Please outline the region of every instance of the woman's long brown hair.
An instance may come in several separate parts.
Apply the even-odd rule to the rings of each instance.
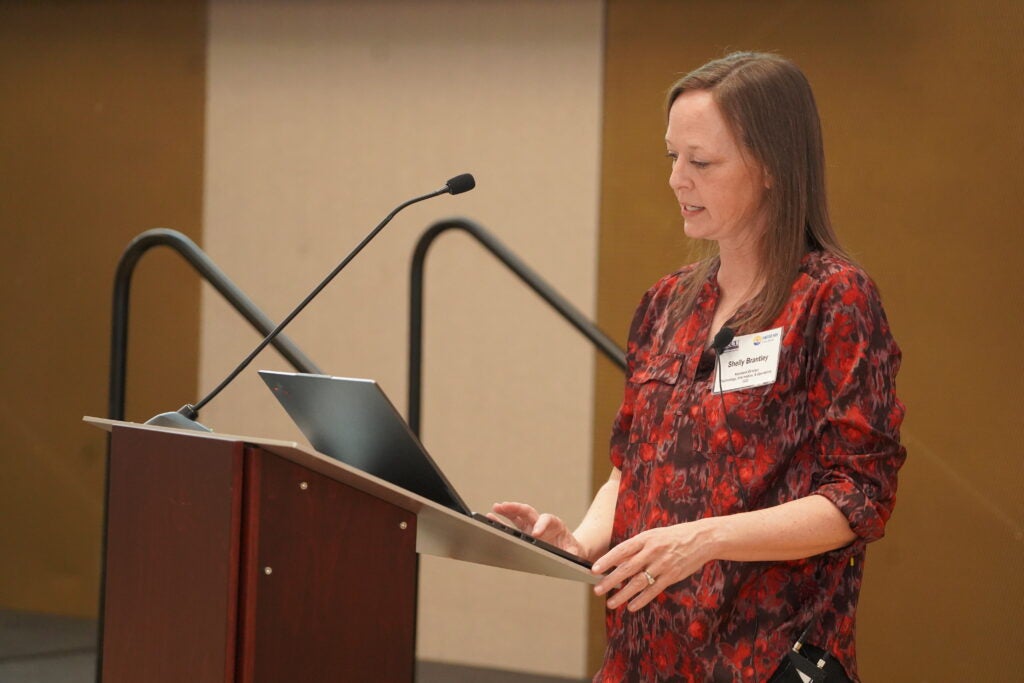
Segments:
[[[698,90],[709,91],[720,109],[736,140],[744,146],[770,179],[763,209],[766,213],[767,227],[759,243],[760,279],[764,284],[748,305],[744,306],[732,325],[737,331],[750,332],[765,328],[779,315],[788,297],[802,258],[808,251],[823,250],[851,260],[839,242],[830,221],[825,185],[824,152],[819,115],[809,82],[797,66],[781,57],[767,53],[739,52],[705,64],[673,84],[667,97],[666,112],[683,92]],[[682,306],[687,312],[692,308],[701,284],[718,264],[717,247],[709,242],[705,256],[683,280]]]

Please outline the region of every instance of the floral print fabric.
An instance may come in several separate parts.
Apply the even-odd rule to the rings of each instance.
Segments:
[[[645,294],[632,323],[627,353],[629,364],[625,395],[611,437],[611,461],[622,473],[612,533],[613,545],[651,528],[773,506],[813,494],[825,496],[845,514],[857,538],[850,546],[803,560],[783,562],[711,562],[634,614],[622,608],[607,613],[608,649],[595,681],[766,681],[807,626],[812,624],[806,641],[830,651],[856,682],[854,621],[866,543],[881,537],[894,504],[898,470],[906,456],[898,438],[904,410],[894,391],[901,353],[892,336],[875,287],[865,273],[840,258],[814,251],[805,257],[784,310],[769,328],[784,327],[777,380],[773,385],[714,394],[706,347],[719,294],[714,271],[706,280],[690,314],[683,316],[676,304],[683,270],[663,278]]]

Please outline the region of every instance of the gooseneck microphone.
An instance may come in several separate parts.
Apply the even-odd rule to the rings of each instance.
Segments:
[[[444,187],[432,192],[409,200],[396,207],[267,335],[220,384],[195,404],[186,404],[176,411],[162,413],[151,418],[144,424],[202,431],[213,431],[196,421],[199,411],[233,381],[251,362],[359,253],[400,211],[413,204],[444,194],[456,195],[475,189],[475,178],[467,173],[448,179]]]
[[[476,185],[475,180],[472,174],[465,173],[452,178],[447,181],[446,187],[432,194],[411,201],[395,210],[396,212],[405,206],[414,202],[447,192],[453,195],[460,194],[474,189]]]

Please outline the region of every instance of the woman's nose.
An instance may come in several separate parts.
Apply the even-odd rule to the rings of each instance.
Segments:
[[[669,185],[673,190],[686,189],[692,186],[692,181],[686,167],[685,163],[681,161],[677,161],[672,167],[669,178]]]

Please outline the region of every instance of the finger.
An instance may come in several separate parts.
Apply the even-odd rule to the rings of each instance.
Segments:
[[[502,524],[515,524],[514,519],[514,515],[511,511],[507,509],[506,504],[494,504],[492,507],[492,511],[486,514],[486,517]]]
[[[644,571],[640,572],[639,577],[643,579],[643,588],[627,603],[627,609],[632,612],[639,610],[648,604],[664,590],[671,581],[665,580],[652,564]]]
[[[531,535],[540,538],[546,534],[551,535],[558,534],[564,531],[564,524],[561,519],[554,515],[547,513],[540,515],[534,525]]]
[[[512,518],[520,530],[533,535],[533,531],[536,525],[537,517],[536,513],[532,514],[527,513],[525,514],[516,515]]]
[[[628,583],[641,571],[644,566],[642,558],[636,557],[632,557],[615,568],[606,575],[601,582],[596,585],[594,590],[596,595],[602,595],[610,592],[616,590],[620,591],[628,587]]]
[[[654,586],[650,585],[645,575],[641,572],[631,577],[624,585],[625,586],[608,599],[606,603],[609,609],[616,609],[625,604],[629,603],[632,610],[634,602],[638,602],[643,593]],[[649,602],[649,597],[644,603]]]
[[[516,516],[528,515],[531,511],[536,514],[532,507],[523,503],[511,502],[495,503],[492,507],[492,511],[509,518]]]
[[[632,612],[638,611],[650,603],[662,590],[656,582],[656,584],[645,587],[626,605],[627,609]]]
[[[549,524],[549,515],[545,514],[541,514],[533,526],[529,533],[535,537],[540,537],[546,531]]]
[[[614,587],[623,584],[635,574],[645,567],[646,555],[642,544],[630,540],[621,544],[595,562],[591,569],[594,574],[605,574],[604,578],[595,588],[595,594],[600,595],[606,593]]]
[[[514,526],[522,531],[529,533],[535,524],[538,514],[536,510],[528,505],[520,503],[514,503],[504,502],[492,505],[492,510],[497,514],[505,518]]]
[[[638,611],[647,605],[659,595],[673,581],[665,579],[652,565],[640,571],[630,579],[628,584],[629,591],[621,591],[608,601],[608,606],[613,609],[625,604],[628,610],[632,612]]]
[[[522,503],[505,501],[503,502],[493,504],[492,509],[502,514],[515,514],[520,513],[523,511],[531,509],[530,506]]]
[[[617,567],[623,565],[633,556],[642,550],[643,546],[643,542],[638,542],[635,537],[617,545],[596,561],[593,565],[592,569],[595,574],[605,573],[611,571],[613,567]]]
[[[621,578],[621,574],[612,575],[616,572],[612,572],[604,576],[600,582],[595,585],[593,591],[596,596],[601,596],[613,591],[621,590],[624,584]]]

